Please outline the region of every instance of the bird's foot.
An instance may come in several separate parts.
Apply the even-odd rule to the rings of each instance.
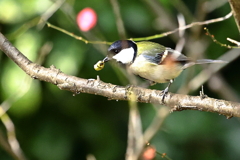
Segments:
[[[208,96],[204,93],[203,84],[200,92],[200,95],[201,99],[207,98]]]
[[[166,96],[168,93],[169,87],[167,87],[161,92],[162,100],[163,105],[164,104],[164,100]]]
[[[162,102],[164,105],[164,100],[166,96],[168,93],[170,87],[173,82],[173,79],[171,79],[168,85],[162,92]]]

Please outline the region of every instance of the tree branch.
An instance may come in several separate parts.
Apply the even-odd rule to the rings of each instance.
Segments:
[[[238,0],[229,0],[230,5],[232,9],[235,21],[237,25],[239,31],[240,33],[240,1]]]
[[[110,100],[131,100],[131,94],[135,94],[137,102],[147,103],[162,104],[162,98],[161,91],[157,90],[152,90],[139,87],[125,87],[103,82],[98,79],[84,79],[62,73],[59,69],[57,69],[53,66],[46,68],[37,64],[32,62],[26,57],[16,48],[0,33],[0,49],[11,59],[25,72],[30,76],[35,79],[51,83],[57,85],[61,90],[65,90],[73,92],[74,94],[85,93],[98,95],[106,97]],[[171,111],[192,110],[197,110],[211,112],[216,112],[223,115],[227,116],[227,118],[236,117],[240,117],[240,103],[233,102],[211,98],[204,96],[194,96],[184,95],[178,94],[168,93],[164,100],[164,105],[170,107]]]

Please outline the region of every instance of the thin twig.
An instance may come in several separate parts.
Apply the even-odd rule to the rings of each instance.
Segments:
[[[6,112],[12,105],[14,103],[27,93],[29,90],[33,80],[31,79],[27,76],[22,83],[21,83],[19,88],[15,90],[17,91],[7,99],[1,104],[0,105],[0,117],[6,129],[8,138],[8,142],[10,146],[11,152],[12,150],[11,154],[14,154],[14,157],[17,157],[18,160],[24,160],[26,159],[21,149],[18,141],[16,137],[15,128],[13,123],[9,116],[8,116]],[[36,61],[40,64],[43,63],[44,60],[46,55],[51,51],[52,47],[52,45],[47,42],[46,42],[41,49],[41,50]]]
[[[140,115],[136,101],[129,101],[129,105],[130,109],[129,114],[128,134],[128,143],[126,155],[126,160],[137,160],[143,148],[142,146],[144,141],[143,142],[142,129],[142,125]],[[133,92],[130,96],[134,99],[136,98],[135,94]]]
[[[83,38],[83,37],[78,36],[73,33],[67,31],[61,28],[51,24],[52,23],[47,22],[47,26],[51,28],[55,29],[68,35],[78,40],[80,40],[87,44],[89,43],[94,44],[108,44],[108,45],[112,44],[112,42],[100,41],[88,41],[88,40]]]
[[[7,131],[8,142],[10,146],[12,151],[15,155],[17,158],[18,156],[18,160],[24,160],[26,159],[20,147],[20,145],[16,137],[15,128],[13,123],[9,116],[6,114],[5,114],[0,117]],[[1,107],[0,105],[0,111],[1,113],[4,112],[2,108]]]
[[[183,48],[185,43],[185,39],[184,34],[185,34],[185,30],[180,30],[179,33],[179,38],[180,38],[175,48],[175,50],[176,50],[180,52],[181,52]],[[178,14],[177,18],[178,18],[179,27],[181,28],[183,25],[184,27],[186,23],[185,22],[184,16],[182,14]]]
[[[159,34],[147,37],[135,38],[130,38],[131,40],[136,41],[150,40],[159,38],[167,36],[176,32],[180,30],[184,30],[190,28],[194,26],[205,25],[209,24],[223,21],[231,17],[232,16],[232,12],[231,12],[226,15],[226,16],[218,18],[205,21],[201,22],[194,22],[185,26],[178,28],[175,29],[175,30],[163,33],[164,34]]]
[[[23,81],[19,83],[19,87],[15,90],[17,91],[15,92],[7,99],[0,104],[0,108],[3,110],[0,112],[0,117],[2,116],[9,110],[13,103],[14,103],[18,100],[28,92],[30,87],[32,83],[32,79],[30,79],[27,75],[26,77]]]
[[[149,142],[156,133],[159,130],[167,116],[169,115],[169,109],[165,107],[160,107],[157,111],[155,116],[152,122],[145,132],[144,133],[144,140],[145,142]]]
[[[150,11],[154,13],[156,17],[155,28],[159,30],[171,30],[177,27],[177,26],[174,19],[174,15],[169,12],[168,11],[164,6],[162,1],[156,0],[142,0],[149,8],[150,6]]]
[[[219,42],[215,37],[214,35],[210,33],[209,29],[206,27],[203,29],[206,31],[206,35],[210,37],[213,41],[214,42],[219,45],[223,47],[230,48],[228,49],[235,48],[240,48],[239,46],[233,46]],[[229,41],[229,38],[228,39]]]
[[[110,0],[110,1],[112,5],[116,20],[116,23],[118,24],[116,24],[118,31],[119,34],[121,39],[126,39],[126,33],[123,22],[120,11],[119,5],[117,0]]]
[[[208,13],[209,13],[221,7],[227,3],[229,1],[225,0],[213,0],[209,1],[205,1],[204,4],[204,10]]]
[[[237,92],[234,87],[230,85],[220,73],[215,73],[215,74],[211,76],[207,82],[209,89],[210,89],[214,92],[218,94],[220,96],[226,99],[233,101],[240,102],[240,98]]]
[[[2,131],[1,129],[0,132],[0,145],[2,148],[3,149],[10,155],[11,155],[13,159],[18,160],[19,160],[18,156],[13,152],[9,144],[5,135]]]
[[[42,14],[38,25],[38,29],[42,29],[48,19],[62,6],[66,0],[56,0],[55,3],[54,3],[49,7],[47,11]]]
[[[194,22],[188,25],[181,27],[175,29],[175,30],[167,32],[161,34],[157,34],[152,36],[147,37],[135,38],[130,38],[130,40],[137,41],[150,40],[164,37],[174,33],[178,31],[183,30],[190,28],[194,26],[205,25],[209,24],[223,21],[231,17],[232,16],[232,12],[230,12],[230,13],[223,17],[218,18],[205,21],[201,22]],[[80,40],[87,44],[89,43],[94,44],[108,44],[108,45],[112,44],[112,42],[102,41],[89,41],[86,39],[82,37],[78,36],[73,33],[67,31],[48,22],[46,22],[48,27],[55,29],[68,35],[78,40]]]
[[[13,40],[17,38],[27,31],[28,30],[33,27],[37,25],[39,21],[39,19],[41,18],[37,17],[35,18],[34,18],[29,21],[25,23],[16,30],[13,32],[7,35],[5,36],[7,36],[9,40]]]
[[[230,42],[235,44],[240,47],[240,42],[237,41],[230,38],[227,38],[228,42],[229,40]]]
[[[240,33],[240,10],[239,12],[240,5],[240,1],[238,0],[228,0],[230,5],[233,12],[234,18],[239,31]]]
[[[133,100],[129,101],[129,108],[130,106],[129,113],[128,132],[128,142],[126,154],[126,160],[137,160],[141,153],[143,149],[144,140],[143,139],[142,126],[141,117],[138,109],[138,105],[136,101],[136,93],[132,90],[132,86],[131,86],[127,88],[127,96],[131,97],[131,99]],[[129,80],[131,83],[132,84],[136,85],[137,83],[136,77],[134,77],[134,75],[129,72],[127,72],[128,74],[127,76]]]
[[[220,70],[220,69],[226,65],[228,64],[226,63],[227,64],[218,65],[210,64],[209,67],[202,71],[190,81],[188,85],[189,91],[189,92],[193,91],[197,89],[211,77],[212,75],[213,74]],[[228,62],[232,62],[232,61],[240,56],[239,49],[232,49],[220,57],[218,58],[220,59]]]
[[[171,3],[176,9],[176,10],[184,16],[186,20],[187,21],[189,22],[190,20],[190,22],[194,20],[194,17],[193,12],[192,14],[189,8],[184,1],[180,0],[172,0],[168,2]]]

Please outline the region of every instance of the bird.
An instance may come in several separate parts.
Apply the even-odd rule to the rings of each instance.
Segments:
[[[196,64],[215,63],[225,63],[227,62],[222,60],[202,59],[195,61],[188,57],[187,57],[180,52],[170,48],[154,42],[148,41],[135,42],[131,40],[119,40],[112,43],[108,49],[108,55],[101,61],[94,65],[95,70],[101,70],[106,62],[113,60],[127,67],[127,68],[131,73],[149,81],[151,86],[157,83],[169,83],[167,87],[163,91],[163,99],[167,93],[174,79],[180,75],[183,70]]]

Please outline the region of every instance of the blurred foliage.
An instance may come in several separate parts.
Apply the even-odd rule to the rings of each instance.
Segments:
[[[85,94],[74,95],[69,92],[59,90],[56,86],[36,80],[32,80],[6,56],[0,51],[0,103],[4,102],[8,97],[16,95],[20,97],[7,112],[15,124],[17,137],[24,153],[28,159],[49,160],[86,159],[86,155],[93,154],[97,160],[121,160],[125,157],[127,142],[128,108],[128,102],[110,101],[103,97]],[[84,43],[46,26],[42,28],[38,23],[40,18],[57,0],[0,0],[0,31],[9,38],[14,45],[32,61],[37,61],[41,55],[40,50],[45,43],[51,42],[53,46],[49,53],[43,50],[47,54],[42,65],[46,67],[54,65],[65,73],[87,79],[96,78],[98,74],[103,81],[120,85],[127,85],[120,76],[124,76],[115,65],[107,65],[102,71],[96,72],[92,66],[99,60],[103,59],[107,49],[107,45],[93,45]],[[158,152],[165,153],[172,159],[240,159],[240,124],[238,118],[227,119],[216,114],[196,111],[185,111],[170,114],[160,131],[156,135],[150,143],[156,147]],[[118,2],[128,38],[148,36],[169,31],[177,27],[177,14],[182,13],[186,18],[186,24],[196,21],[202,21],[208,19],[221,17],[230,12],[229,4],[221,1],[222,5],[208,12],[208,8],[212,7],[217,0],[200,0],[196,1],[188,0],[157,0],[145,1],[133,0],[129,1],[119,0]],[[114,41],[119,39],[115,16],[110,1],[106,0],[92,0],[84,1],[66,0],[60,8],[47,20],[53,24],[90,40]],[[229,50],[214,43],[204,34],[203,25],[186,30],[185,38],[186,42],[183,50],[186,55],[196,58],[217,58]],[[232,17],[228,20],[207,26],[219,41],[227,43],[226,37],[239,40],[239,33]],[[92,7],[98,14],[98,24],[94,29],[86,33],[79,31],[75,21],[76,14],[85,7]],[[220,73],[230,89],[238,96],[240,92],[239,77],[239,58],[224,68]],[[201,71],[203,66],[197,66],[187,70],[177,79],[170,90],[175,93],[181,86],[188,84],[192,77]],[[151,104],[139,104],[143,126],[145,130],[156,114]],[[152,40],[174,48],[179,39],[178,33],[164,38]],[[215,98],[226,98],[219,95],[220,90],[212,90],[210,85],[205,84],[205,94]],[[0,160],[11,160],[12,158],[4,149],[0,147]],[[163,89],[165,85],[158,84],[152,88]],[[0,130],[6,132],[2,123],[0,123]],[[198,90],[196,92],[191,95],[198,95]],[[161,159],[160,155],[155,159]]]

